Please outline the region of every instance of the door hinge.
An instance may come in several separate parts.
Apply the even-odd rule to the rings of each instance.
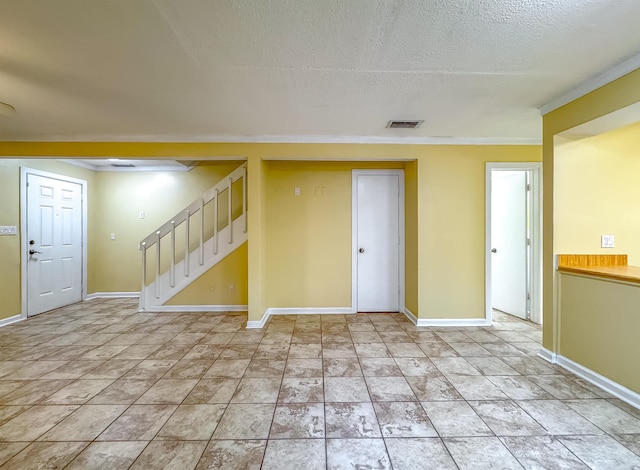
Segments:
[[[527,238],[527,246],[530,246],[531,244],[531,239],[529,238]]]
[[[531,300],[531,294],[529,293],[527,293],[527,300]]]
[[[531,190],[531,186],[530,184],[526,184],[526,191],[530,191]]]

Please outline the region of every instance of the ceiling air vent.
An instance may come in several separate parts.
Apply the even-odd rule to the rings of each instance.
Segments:
[[[111,167],[122,168],[134,168],[135,166],[135,165],[128,163],[111,163],[110,165]]]
[[[422,120],[393,120],[389,121],[386,127],[388,128],[407,129],[414,129],[419,127],[424,121]]]

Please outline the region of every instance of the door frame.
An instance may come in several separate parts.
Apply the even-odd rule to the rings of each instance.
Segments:
[[[491,179],[493,171],[529,171],[531,176],[530,181],[531,227],[531,258],[530,271],[531,287],[529,308],[531,321],[541,324],[542,320],[542,162],[487,162],[485,178],[485,304],[487,324],[492,322],[492,290],[491,223],[491,202],[492,184]]]
[[[398,267],[399,271],[398,276],[399,291],[398,296],[398,306],[399,312],[404,312],[405,304],[405,220],[404,181],[404,169],[352,169],[352,241],[351,245],[352,259],[352,307],[353,313],[358,313],[358,275],[358,258],[357,254],[358,240],[357,219],[358,209],[357,176],[376,175],[398,176],[399,180],[398,205],[399,203],[398,220],[399,227],[398,232]]]
[[[80,179],[54,173],[20,166],[20,230],[21,268],[21,319],[26,319],[28,316],[28,262],[27,249],[28,245],[27,234],[27,204],[28,200],[27,191],[27,178],[29,174],[64,181],[81,185],[82,190],[81,197],[81,231],[82,256],[81,271],[81,297],[83,301],[86,299],[87,291],[87,190],[87,181]]]

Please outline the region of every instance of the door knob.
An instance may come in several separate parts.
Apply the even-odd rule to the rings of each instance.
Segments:
[[[30,255],[37,254],[42,254],[43,252],[32,249],[28,251]]]
[[[494,249],[491,249],[492,254],[493,253],[497,253],[497,249],[496,248],[492,248]]]
[[[365,249],[364,251],[364,248],[360,248],[359,251],[359,253],[364,253]]]

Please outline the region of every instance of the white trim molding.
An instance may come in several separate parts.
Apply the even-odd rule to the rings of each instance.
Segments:
[[[491,326],[491,319],[482,318],[474,319],[422,319],[418,319],[415,314],[405,307],[402,312],[411,322],[420,327],[455,327],[478,326]]]
[[[414,324],[417,325],[418,320],[417,316],[413,314],[410,310],[405,307],[402,309],[402,313]]]
[[[89,300],[107,298],[139,298],[141,292],[95,292],[85,296],[84,300]]]
[[[448,327],[487,326],[491,326],[491,320],[484,318],[462,318],[458,319],[456,318],[448,319],[418,319],[416,326]]]
[[[492,295],[492,258],[491,254],[492,244],[492,178],[493,172],[502,171],[526,171],[529,175],[530,192],[527,197],[529,198],[531,220],[530,233],[530,259],[528,276],[529,282],[528,289],[530,296],[528,307],[531,322],[542,324],[542,162],[487,162],[485,170],[485,315],[487,322],[491,325],[493,308]]]
[[[270,317],[269,309],[267,309],[261,319],[257,321],[247,321],[246,329],[260,329],[264,327]]]
[[[245,312],[249,309],[247,305],[163,305],[159,306],[154,306],[142,312],[149,313],[191,312]]]
[[[311,308],[306,307],[304,308],[270,308],[266,310],[269,315],[299,315],[320,314],[324,315],[329,314],[353,314],[357,312],[350,307],[333,307]]]
[[[27,180],[29,175],[44,177],[81,185],[82,190],[81,203],[82,222],[81,220],[82,260],[81,299],[84,300],[87,294],[88,286],[88,200],[88,182],[85,180],[54,173],[21,166],[19,183],[20,189],[20,227],[21,261],[22,265],[21,276],[21,318],[28,318],[28,258],[27,249],[28,245],[27,238],[28,199]]]
[[[543,348],[539,353],[538,356],[571,372],[577,376],[598,387],[608,393],[633,406],[640,409],[640,394],[590,369],[572,360]]]
[[[556,362],[556,353],[553,352],[545,348],[541,348],[539,352],[538,353],[538,357],[539,357],[550,363],[555,364]]]
[[[639,54],[596,76],[583,82],[575,88],[559,96],[548,103],[543,105],[539,108],[541,115],[545,115],[569,103],[634,71],[640,67],[640,54]]]
[[[183,134],[135,135],[91,134],[37,134],[14,141],[19,142],[90,142],[94,141],[103,142],[152,142],[189,143],[193,142],[202,143],[261,143],[340,144],[402,144],[413,145],[417,144],[428,145],[541,145],[541,138],[537,137],[439,137],[435,136],[415,137],[364,135],[359,136],[339,135],[261,135],[257,134],[243,135],[228,135],[206,134],[187,135]]]
[[[25,318],[20,314],[19,314],[0,320],[0,327],[6,326],[20,321],[25,320]]]
[[[404,169],[352,169],[352,184],[351,209],[352,225],[351,248],[352,254],[351,267],[352,279],[351,284],[352,304],[351,309],[354,314],[358,311],[358,242],[358,176],[394,176],[398,178],[398,300],[398,309],[402,312],[405,301],[405,194]]]
[[[319,315],[342,314],[353,314],[357,313],[352,307],[322,307],[318,308],[312,307],[303,307],[299,308],[295,307],[288,307],[286,308],[268,308],[262,318],[257,321],[248,321],[246,327],[247,329],[258,328],[263,328],[269,318],[274,315]]]

